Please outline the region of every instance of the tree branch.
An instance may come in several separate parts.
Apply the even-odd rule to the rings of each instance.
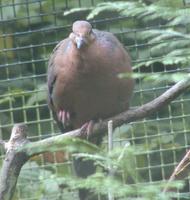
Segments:
[[[108,121],[112,120],[113,122],[113,127],[115,128],[122,125],[122,124],[127,123],[141,119],[148,116],[154,112],[155,112],[162,108],[162,107],[167,105],[190,87],[190,78],[188,78],[177,83],[161,95],[155,99],[133,110],[129,110],[119,114],[111,118],[107,119],[104,120],[98,123],[94,124],[92,132],[87,136],[89,137],[96,137],[100,134],[102,135],[103,133],[107,131],[107,127]],[[55,136],[44,140],[38,141],[32,144],[30,148],[30,153],[28,152],[30,156],[37,154],[39,152],[40,153],[44,152],[44,148],[43,150],[37,149],[37,147],[41,146],[47,146],[47,149],[57,141],[63,140],[66,138],[71,137],[88,138],[81,133],[80,129],[77,129],[72,131],[65,133],[61,135]]]
[[[10,139],[8,142],[3,142],[3,146],[6,151],[6,153],[5,157],[1,171],[0,180],[0,200],[11,200],[13,196],[15,189],[17,181],[21,168],[28,159],[29,157],[24,153],[26,152],[17,152],[16,150],[17,148],[22,146],[29,142],[26,137],[27,131],[27,127],[23,124],[17,124],[13,127]]]

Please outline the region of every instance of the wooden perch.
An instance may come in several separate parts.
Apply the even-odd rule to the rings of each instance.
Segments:
[[[87,139],[87,136],[82,133],[80,129],[74,130],[63,134],[39,141],[26,144],[28,141],[26,137],[26,126],[21,124],[14,126],[12,132],[11,137],[8,143],[1,141],[0,143],[4,146],[7,151],[1,172],[0,183],[0,200],[11,200],[14,192],[18,176],[21,168],[28,159],[33,156],[39,154],[49,151],[50,147],[58,145],[58,146],[62,145],[64,149],[64,144],[66,145],[68,144],[63,142],[70,138],[76,137],[83,138]],[[168,105],[169,103],[189,88],[190,88],[190,77],[179,82],[165,92],[161,95],[152,101],[137,108],[133,110],[129,110],[118,115],[112,118],[107,119],[95,124],[91,133],[88,137],[96,137],[100,134],[103,134],[107,129],[107,125],[109,120],[113,120],[113,127],[115,128],[125,123],[127,123],[144,118],[157,111],[164,106]]]

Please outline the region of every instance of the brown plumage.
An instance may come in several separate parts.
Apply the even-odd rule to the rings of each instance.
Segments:
[[[73,31],[70,36],[59,43],[55,48],[49,62],[48,77],[48,86],[49,106],[53,112],[58,123],[62,131],[68,126],[73,129],[81,127],[85,123],[91,120],[102,119],[112,116],[128,109],[134,83],[132,79],[122,79],[118,78],[118,73],[131,72],[131,68],[130,59],[127,53],[121,44],[113,34],[92,29],[90,24],[85,21],[78,21],[73,24]],[[66,111],[63,113],[59,112],[61,111]]]
[[[55,118],[62,132],[68,128],[73,129],[79,128],[86,123],[92,120],[103,119],[113,116],[123,111],[128,109],[133,90],[134,82],[131,78],[125,79],[119,79],[118,74],[127,72],[132,73],[130,57],[121,44],[113,34],[106,32],[93,29],[89,23],[85,21],[77,21],[73,24],[72,31],[69,37],[60,42],[55,48],[50,58],[48,72],[48,103],[50,108],[53,112]]]

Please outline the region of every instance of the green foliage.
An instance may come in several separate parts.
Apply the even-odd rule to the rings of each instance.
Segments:
[[[119,78],[124,78],[133,77],[135,79],[144,79],[142,80],[147,82],[152,81],[154,81],[153,85],[154,84],[156,85],[165,81],[167,81],[172,83],[176,83],[183,79],[185,79],[189,77],[189,74],[187,73],[169,73],[159,72],[157,73],[142,73],[138,74],[140,73],[126,74],[121,74],[120,73]]]
[[[84,140],[82,140],[75,138],[70,137],[62,139],[58,136],[57,137],[57,138],[50,140],[44,145],[41,145],[41,141],[38,141],[40,142],[34,144],[32,143],[27,144],[22,148],[26,151],[27,155],[35,154],[37,152],[46,152],[46,151],[50,152],[61,151],[74,152],[78,151],[83,152],[87,152],[92,153],[99,150],[99,148],[91,143],[89,143]]]
[[[86,179],[76,178],[69,169],[68,171],[69,164],[62,172],[62,174],[56,173],[57,171],[55,166],[40,168],[34,161],[26,164],[21,173],[18,184],[18,190],[17,195],[19,194],[26,198],[32,196],[36,199],[72,199],[74,194],[75,198],[77,190],[83,188],[89,189],[101,195],[108,196],[109,190],[116,199],[126,199],[153,200],[168,200],[175,196],[175,192],[162,193],[162,192],[167,183],[163,182],[158,182],[154,184],[150,183],[149,184],[145,183],[143,179],[140,178],[136,166],[135,161],[137,157],[142,155],[142,152],[146,150],[144,147],[126,145],[125,148],[115,148],[112,152],[98,151],[91,153],[80,153],[83,152],[89,152],[89,148],[91,145],[86,142],[79,140],[74,141],[69,139],[68,144],[64,149],[70,151],[71,150],[69,146],[75,145],[77,141],[80,147],[78,149],[79,153],[72,155],[75,157],[83,157],[83,159],[94,160],[96,165],[98,166],[96,174],[90,176]],[[172,182],[169,187],[176,188],[180,188],[184,185],[180,182]],[[65,164],[59,166],[63,169]],[[110,176],[109,174],[110,166],[111,168]],[[29,180],[31,184],[27,184]],[[22,186],[26,184],[26,188]]]
[[[29,98],[27,102],[26,106],[31,106],[36,104],[40,102],[44,102],[47,98],[46,95],[47,97],[47,85],[45,84],[38,84],[36,88],[36,92],[31,96]]]

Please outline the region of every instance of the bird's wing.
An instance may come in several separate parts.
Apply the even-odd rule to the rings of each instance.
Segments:
[[[53,104],[52,95],[54,87],[57,77],[59,73],[60,72],[57,72],[56,68],[55,59],[58,52],[60,50],[64,52],[65,48],[66,49],[68,45],[68,39],[64,39],[66,40],[63,40],[57,44],[55,48],[54,48],[49,60],[48,67],[47,81],[48,85],[48,103],[52,110],[53,108]]]
[[[52,111],[53,115],[54,118],[57,123],[58,126],[62,132],[64,132],[66,131],[64,126],[63,125],[58,119],[57,114],[54,107],[54,104],[52,96],[54,88],[59,72],[58,72],[54,69],[56,68],[55,63],[55,59],[57,52],[61,47],[62,45],[65,49],[66,47],[66,40],[64,40],[57,44],[57,45],[54,49],[50,57],[48,67],[47,79],[48,89],[48,105]]]
[[[48,103],[51,108],[53,108],[53,104],[52,95],[54,86],[56,81],[57,75],[54,69],[55,65],[54,67],[54,63],[53,61],[55,56],[53,52],[53,54],[52,54],[49,62],[48,71],[47,81],[48,83]]]

